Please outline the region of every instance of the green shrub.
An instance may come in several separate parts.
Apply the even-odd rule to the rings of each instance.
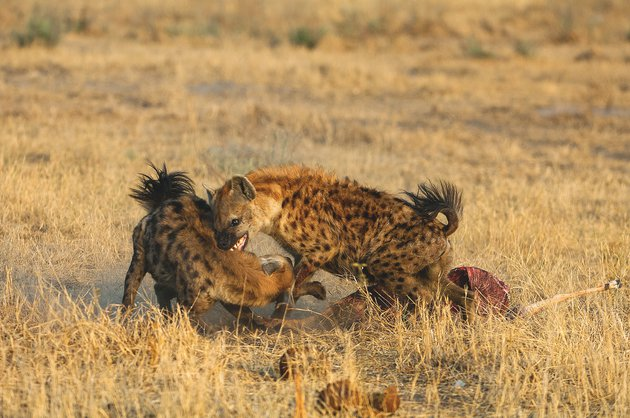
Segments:
[[[27,47],[34,43],[41,43],[46,46],[52,47],[58,44],[60,40],[62,32],[62,27],[60,20],[51,14],[38,12],[34,12],[28,21],[25,30],[17,33],[17,31],[12,34],[15,41],[20,47]]]
[[[309,49],[314,49],[317,45],[321,39],[323,35],[323,30],[319,29],[317,30],[305,27],[300,27],[290,32],[289,37],[290,42],[294,45],[299,46],[303,46]]]
[[[532,43],[530,42],[524,41],[522,40],[518,40],[514,45],[514,51],[519,55],[525,57],[530,57],[534,55],[534,47]]]
[[[485,49],[481,43],[477,39],[473,38],[469,38],[466,42],[464,46],[464,51],[467,56],[478,59],[488,59],[494,57],[493,53]]]

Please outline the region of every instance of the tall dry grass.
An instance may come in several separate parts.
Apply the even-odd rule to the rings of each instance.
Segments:
[[[525,303],[561,292],[592,286],[613,277],[628,277],[630,254],[630,80],[627,69],[630,46],[621,35],[624,2],[584,2],[573,10],[574,39],[561,42],[552,35],[561,2],[492,2],[489,23],[496,31],[477,30],[483,12],[473,0],[456,9],[451,3],[426,3],[428,11],[448,22],[461,15],[461,34],[434,29],[416,33],[388,22],[388,32],[354,36],[329,30],[314,51],[293,47],[287,39],[291,26],[325,26],[343,6],[332,1],[329,8],[305,1],[293,10],[271,1],[261,25],[277,25],[283,41],[270,47],[264,35],[244,36],[224,22],[222,34],[167,33],[177,11],[173,2],[102,4],[88,33],[65,32],[56,48],[3,46],[0,78],[0,412],[3,416],[84,415],[189,415],[284,416],[292,414],[295,394],[291,383],[277,381],[276,361],[288,346],[302,347],[307,410],[312,415],[315,392],[331,381],[347,377],[372,391],[397,383],[403,402],[398,415],[587,415],[628,416],[629,310],[627,289],[568,303],[527,322],[507,322],[498,318],[464,325],[445,312],[423,312],[414,320],[375,312],[360,329],[296,335],[267,335],[237,331],[219,308],[207,320],[219,330],[201,337],[181,318],[165,323],[153,309],[149,277],[142,306],[133,320],[123,322],[112,305],[121,301],[123,276],[131,255],[131,231],[143,213],[126,194],[148,159],[188,171],[198,184],[219,185],[226,177],[261,165],[294,162],[319,165],[391,192],[412,188],[425,178],[451,180],[465,192],[465,216],[453,239],[457,265],[476,265],[495,273],[511,285],[513,304]],[[222,8],[225,21],[241,21],[247,2],[183,3],[181,23],[211,15],[207,8]],[[26,2],[3,7],[0,19],[21,29],[34,4]],[[156,42],[149,43],[138,20],[144,11],[166,17]],[[387,4],[379,2],[353,2],[361,28]],[[354,284],[320,273],[334,300],[354,290]],[[578,15],[595,10],[608,20],[589,36]],[[472,35],[493,52],[489,59],[477,60],[463,41]],[[511,48],[515,39],[533,39],[535,51],[529,57]],[[269,239],[252,243],[257,252],[280,251]],[[83,2],[61,2],[69,11],[79,10]],[[390,13],[420,5],[406,2]]]

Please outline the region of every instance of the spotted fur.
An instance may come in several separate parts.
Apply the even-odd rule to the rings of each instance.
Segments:
[[[242,176],[235,176],[214,193],[215,227],[220,248],[228,248],[243,234],[261,231],[271,235],[296,257],[296,288],[303,286],[317,268],[321,268],[333,274],[344,275],[348,273],[361,274],[385,293],[406,301],[431,301],[443,294],[462,306],[469,300],[464,290],[445,279],[452,259],[448,236],[456,230],[461,214],[461,196],[455,187],[447,183],[421,185],[417,194],[406,193],[407,201],[385,192],[363,186],[355,181],[339,178],[322,170],[298,166],[285,166],[259,169]],[[446,226],[436,218],[442,212],[449,222]]]
[[[218,248],[212,228],[213,213],[207,202],[195,195],[193,182],[182,172],[168,173],[165,165],[160,169],[151,165],[157,177],[141,175],[139,186],[131,191],[131,197],[138,201],[149,213],[135,227],[133,234],[133,257],[125,279],[123,306],[133,306],[138,289],[145,274],[149,272],[155,281],[154,287],[160,307],[168,311],[172,309],[171,302],[173,298],[190,311],[192,316],[196,316],[210,309],[215,301],[220,301],[233,313],[237,314],[240,306],[259,306],[268,304],[293,285],[293,273],[291,261],[283,256],[268,256],[260,258],[251,253],[243,251],[225,251]]]

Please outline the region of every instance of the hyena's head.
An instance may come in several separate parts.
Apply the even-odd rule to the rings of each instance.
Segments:
[[[249,233],[259,231],[261,227],[256,215],[256,190],[252,183],[244,176],[236,176],[229,180],[219,189],[215,192],[208,190],[208,199],[214,210],[214,224],[217,243],[221,250],[243,250],[248,242]]]

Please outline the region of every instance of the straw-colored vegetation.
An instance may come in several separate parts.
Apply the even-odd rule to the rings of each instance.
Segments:
[[[498,317],[465,325],[446,312],[421,312],[416,319],[377,311],[359,329],[285,335],[238,332],[227,314],[217,307],[207,320],[217,331],[201,337],[181,318],[166,324],[153,309],[151,279],[147,277],[142,306],[130,321],[117,316],[125,271],[131,256],[131,230],[144,212],[126,195],[147,159],[189,172],[199,185],[216,186],[229,175],[263,165],[290,162],[321,166],[395,193],[428,178],[451,180],[464,191],[465,215],[453,238],[456,265],[476,265],[497,274],[511,286],[513,304],[531,302],[553,294],[597,285],[611,278],[628,276],[630,260],[630,3],[621,0],[427,1],[166,1],[90,2],[63,0],[50,5],[28,1],[3,1],[0,17],[0,416],[290,416],[295,406],[295,385],[277,378],[276,362],[289,345],[300,347],[306,371],[302,381],[308,414],[315,415],[315,394],[333,380],[349,379],[369,392],[397,384],[402,401],[398,416],[504,415],[630,416],[630,295],[626,289],[569,302],[528,321],[508,322]],[[353,283],[322,274],[332,301],[354,290]],[[271,241],[262,238],[251,245],[258,252],[280,251]]]

